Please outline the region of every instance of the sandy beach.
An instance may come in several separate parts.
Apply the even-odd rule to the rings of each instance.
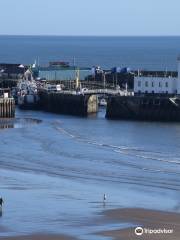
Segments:
[[[135,233],[135,227],[121,230],[107,231],[102,232],[104,233],[100,233],[104,236],[108,236],[112,237],[116,240],[133,240],[137,239],[146,240],[179,240],[180,238],[180,214],[176,213],[158,211],[141,209],[137,209],[133,208],[135,209],[121,209],[109,210],[104,212],[105,218],[106,220],[111,221],[116,221],[120,223],[125,222],[129,222],[139,227],[143,228],[144,232],[141,236],[137,236]],[[146,234],[145,229],[157,230],[161,229],[172,230],[174,231],[171,233],[155,233],[147,233]]]
[[[68,237],[70,236],[58,235],[27,235],[29,236],[24,236],[8,237],[2,237],[2,238],[0,237],[1,240],[76,240],[76,238]]]
[[[1,143],[0,148],[1,152],[0,165],[0,197],[4,198],[3,213],[0,219],[0,239],[7,240],[56,240],[83,239],[92,240],[106,239],[105,236],[111,236],[113,240],[155,239],[162,240],[180,239],[179,227],[180,219],[179,214],[167,213],[179,208],[179,169],[180,149],[179,151],[180,131],[176,136],[178,125],[126,122],[104,121],[104,110],[95,118],[84,119],[66,116],[58,116],[53,114],[41,112],[24,112],[17,110],[17,119],[37,119],[42,120],[42,124],[35,124],[22,128],[18,121],[18,128],[2,130],[0,135]],[[175,233],[168,235],[161,234],[155,235],[145,234],[137,238],[134,232],[134,226],[142,226],[147,228],[162,227],[173,229]],[[106,204],[103,203],[103,193],[107,194]],[[165,212],[152,211],[143,209],[153,209],[154,208]],[[135,209],[139,205],[142,209]],[[166,137],[167,143],[163,142]]]
[[[110,237],[114,240],[139,240],[137,239],[146,240],[180,240],[180,214],[178,213],[167,212],[151,210],[132,208],[134,209],[123,208],[125,209],[116,209],[104,211],[102,221],[105,221],[107,223],[130,223],[135,226],[130,228],[113,230],[107,230],[102,232],[94,233],[97,237],[98,240],[98,236]],[[77,240],[78,238],[62,235],[40,234],[36,234],[32,235],[25,236],[7,237],[0,237],[0,239],[5,240]],[[152,230],[163,230],[174,231],[167,233],[150,233],[145,231]],[[142,235],[138,236],[135,233],[135,227],[142,227],[144,231]]]

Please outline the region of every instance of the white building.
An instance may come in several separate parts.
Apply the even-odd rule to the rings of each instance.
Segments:
[[[180,56],[178,59],[178,77],[164,76],[165,77],[159,76],[136,76],[134,79],[134,93],[145,93],[166,94],[180,94]]]

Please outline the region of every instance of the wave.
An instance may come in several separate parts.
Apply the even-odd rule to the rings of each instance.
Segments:
[[[168,156],[172,159],[167,159],[167,155],[166,153],[166,157],[164,153],[163,153],[159,151],[148,151],[144,149],[131,146],[123,146],[125,145],[119,146],[106,143],[100,142],[95,141],[89,138],[83,137],[79,135],[75,134],[73,134],[68,130],[62,127],[55,125],[58,123],[55,123],[54,126],[56,129],[57,130],[66,135],[78,141],[92,145],[100,147],[109,149],[113,151],[114,152],[119,153],[123,155],[126,155],[140,158],[150,160],[168,163],[173,164],[180,165],[180,157],[176,156],[176,157],[172,156]],[[174,157],[177,160],[173,160]]]

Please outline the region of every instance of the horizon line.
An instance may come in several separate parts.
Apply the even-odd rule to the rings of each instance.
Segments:
[[[110,37],[108,38],[115,37],[180,37],[180,35],[66,35],[50,34],[0,34],[0,37],[6,36],[8,37],[12,36],[19,37]]]

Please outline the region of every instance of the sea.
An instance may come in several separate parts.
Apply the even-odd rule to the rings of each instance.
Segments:
[[[32,64],[36,60],[41,65],[48,65],[49,61],[67,61],[72,65],[74,64],[81,67],[85,67],[100,66],[105,69],[109,69],[113,67],[128,67],[134,70],[140,69],[147,70],[177,70],[177,58],[180,53],[180,37],[91,37],[43,36],[0,36],[0,62],[13,63]]]
[[[120,223],[101,221],[103,211],[108,209],[125,208],[142,208],[176,212],[180,212],[180,123],[165,123],[111,120],[105,119],[105,108],[100,108],[97,115],[91,115],[86,118],[64,115],[60,115],[39,111],[24,111],[17,108],[15,120],[0,120],[0,195],[4,200],[4,205],[0,217],[0,237],[25,235],[39,233],[67,234],[86,240],[102,240],[109,239],[95,234],[100,231],[133,226],[132,222]],[[180,51],[180,37],[67,37],[40,37],[0,36],[0,62],[31,64],[38,56],[41,64],[46,64],[52,60],[70,60],[74,55],[79,65],[86,66],[98,65],[108,68],[115,66],[128,66],[132,68],[162,69],[166,67],[171,70],[176,70],[177,58]],[[103,202],[103,194],[107,195],[107,201]]]

